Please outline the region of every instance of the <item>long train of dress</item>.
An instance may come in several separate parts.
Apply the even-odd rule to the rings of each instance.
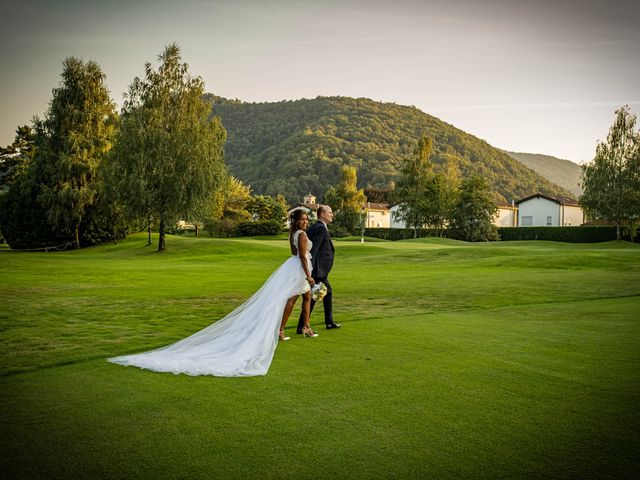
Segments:
[[[184,339],[165,347],[137,354],[108,358],[109,362],[127,366],[134,366],[160,372],[171,372],[175,374],[224,376],[228,377],[265,375],[269,369],[278,341],[278,331],[286,303],[289,298],[308,291],[309,287],[299,256],[291,256],[271,275],[257,292],[238,308],[220,320]],[[294,243],[296,247],[300,230],[294,234]],[[310,266],[310,256],[307,252],[307,261]]]

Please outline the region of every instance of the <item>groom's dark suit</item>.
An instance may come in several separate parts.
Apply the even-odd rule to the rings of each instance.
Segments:
[[[334,247],[327,226],[319,220],[307,230],[307,235],[312,243],[311,253],[312,271],[311,275],[316,283],[323,283],[327,288],[327,293],[323,300],[325,324],[330,325],[334,324],[332,313],[332,290],[328,278],[330,272],[334,261]],[[304,326],[304,320],[301,312],[297,329],[299,334]],[[311,300],[311,311],[313,311],[316,302]]]

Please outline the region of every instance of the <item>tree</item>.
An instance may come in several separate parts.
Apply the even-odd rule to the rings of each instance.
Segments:
[[[160,66],[156,72],[149,62],[145,66],[145,79],[136,78],[132,83],[122,110],[122,122],[120,135],[112,160],[115,169],[120,172],[121,181],[118,188],[122,198],[135,198],[129,205],[131,211],[139,215],[153,216],[157,219],[159,231],[158,251],[165,250],[165,228],[181,218],[204,218],[213,206],[215,192],[220,186],[226,174],[223,153],[223,149],[226,133],[218,117],[210,117],[211,106],[203,100],[204,86],[201,77],[191,78],[187,64],[182,62],[179,46],[171,44],[159,56]]]
[[[460,175],[455,158],[446,157],[445,173],[430,173],[426,185],[426,189],[424,193],[423,211],[425,223],[436,230],[438,236],[441,236],[445,229],[445,227],[451,216],[457,200],[458,190],[460,183]]]
[[[335,186],[328,189],[324,197],[324,202],[332,207],[335,212],[335,217],[333,221],[333,230],[336,235],[353,235],[358,233],[363,227],[363,208],[367,200],[363,189],[357,189],[357,171],[355,167],[349,166],[343,166],[341,170],[341,178],[339,183]]]
[[[449,237],[467,241],[490,241],[498,239],[497,229],[492,222],[497,212],[497,208],[494,202],[494,194],[481,177],[475,176],[462,182],[459,188],[458,197],[451,216],[449,227]]]
[[[40,191],[39,185],[33,168],[29,168],[24,174],[18,176],[11,184],[6,192],[0,195],[0,229],[5,239],[12,249],[25,249],[40,248],[64,244],[68,241],[68,237],[48,222],[47,213],[38,200],[38,195]]]
[[[214,193],[214,204],[209,215],[205,218],[204,227],[211,236],[229,236],[234,234],[239,224],[251,220],[251,215],[247,209],[248,205],[251,200],[251,187],[242,183],[243,182],[229,174],[224,180],[221,188]]]
[[[422,227],[427,222],[426,213],[427,208],[425,194],[430,187],[429,184],[433,181],[432,164],[429,159],[432,148],[432,139],[426,136],[422,136],[413,155],[403,160],[397,184],[396,195],[400,202],[396,215],[396,219],[403,221],[410,227],[414,227],[414,238],[417,237],[417,229]]]
[[[59,87],[53,90],[53,96],[44,120],[35,120],[36,146],[34,165],[38,172],[37,176],[42,183],[39,200],[47,211],[49,222],[69,235],[76,246],[80,245],[79,228],[88,207],[93,204],[96,192],[96,170],[111,148],[115,133],[115,108],[105,84],[105,77],[97,63],[90,61],[85,62],[74,57],[69,57],[63,63],[62,81]]]
[[[287,214],[287,205],[283,196],[279,195],[275,197],[270,196],[256,195],[257,196],[252,196],[247,208],[254,221],[273,221],[283,226],[286,220]]]
[[[104,82],[105,78],[99,66],[94,61],[85,62],[70,56],[64,61],[60,85],[53,90],[53,97],[43,120],[35,118],[33,132],[29,126],[20,127],[12,149],[27,157],[24,161],[11,167],[11,173],[19,173],[10,182],[9,188],[2,197],[0,224],[11,248],[30,248],[45,247],[71,242],[76,246],[97,243],[104,240],[103,234],[111,229],[107,219],[101,217],[102,209],[95,208],[99,166],[104,160],[112,145],[116,128],[117,116]]]
[[[17,127],[14,142],[6,147],[0,147],[0,192],[8,189],[15,179],[26,171],[31,162],[35,149],[35,141],[33,129],[27,125]]]
[[[593,162],[583,165],[582,175],[584,192],[580,199],[580,203],[590,217],[603,219],[615,223],[617,230],[617,240],[621,238],[621,226],[626,222],[632,224],[640,219],[640,132],[634,130],[636,122],[636,116],[631,113],[628,106],[624,106],[616,111],[616,118],[608,134],[607,141],[598,144]]]

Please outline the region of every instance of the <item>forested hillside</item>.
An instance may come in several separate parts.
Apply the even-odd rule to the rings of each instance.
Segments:
[[[505,151],[509,155],[528,167],[535,171],[550,181],[568,190],[576,197],[582,195],[582,189],[580,185],[581,175],[581,166],[573,162],[546,155]]]
[[[302,195],[311,192],[321,199],[327,189],[338,181],[341,166],[345,164],[357,167],[359,187],[384,187],[396,180],[402,159],[412,154],[420,136],[426,134],[433,139],[432,161],[438,166],[448,159],[457,161],[463,178],[475,174],[482,175],[494,189],[508,200],[520,198],[535,192],[568,195],[564,190],[489,144],[413,107],[377,102],[365,98],[329,97],[272,103],[247,103],[223,99],[209,94],[207,98],[214,106],[214,114],[220,116],[228,134],[224,155],[232,174],[251,186],[256,193],[274,195],[282,192],[290,202],[299,201]]]

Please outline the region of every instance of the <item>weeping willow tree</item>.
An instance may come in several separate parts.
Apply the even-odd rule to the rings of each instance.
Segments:
[[[171,43],[158,58],[160,65],[156,71],[150,63],[145,64],[145,78],[136,78],[131,84],[122,110],[120,135],[111,162],[119,180],[118,190],[130,213],[142,217],[153,218],[158,222],[159,235],[158,250],[165,250],[165,228],[180,219],[205,218],[212,209],[216,191],[220,188],[226,174],[223,151],[226,133],[218,117],[210,117],[211,107],[203,100],[204,84],[200,77],[191,77],[187,63],[182,62],[179,46]]]

